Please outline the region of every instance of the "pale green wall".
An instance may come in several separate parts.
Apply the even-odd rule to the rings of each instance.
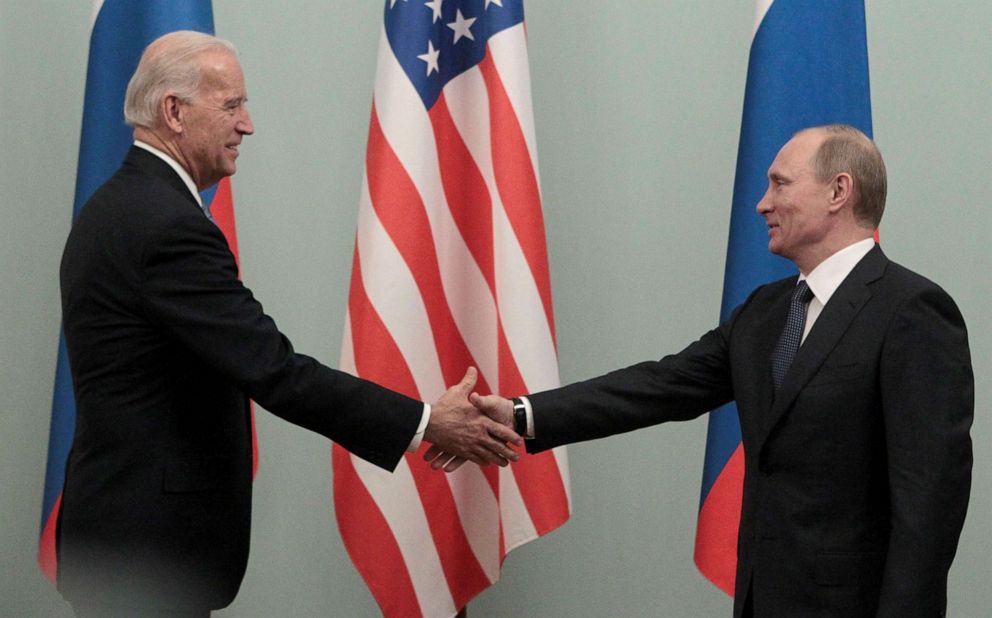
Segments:
[[[535,108],[563,382],[576,381],[621,365],[675,351],[717,322],[753,1],[528,1],[528,20]],[[298,348],[334,364],[339,354],[380,17],[379,0],[274,2],[214,0],[217,31],[240,46],[257,134],[244,145],[234,188],[245,279]],[[989,164],[992,159],[992,2],[869,1],[868,26],[875,133],[890,171],[890,207],[882,227],[888,255],[942,283],[958,302],[969,325],[977,383],[975,478],[971,509],[951,576],[949,616],[984,617],[992,605],[992,457],[989,453],[992,346],[990,333]],[[70,216],[85,72],[89,2],[0,0],[0,433],[0,616],[67,616],[66,606],[33,566],[59,323],[57,267]],[[472,604],[471,616],[728,616],[731,602],[702,579],[690,563],[706,422],[648,429],[570,449],[575,513],[564,529],[510,554],[502,582]],[[258,419],[262,460],[256,490],[251,563],[240,595],[224,616],[375,616],[377,608],[344,553],[333,519],[328,442],[261,412]]]

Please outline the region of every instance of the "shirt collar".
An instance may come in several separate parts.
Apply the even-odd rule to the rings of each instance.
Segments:
[[[201,209],[204,209],[204,204],[193,180],[187,170],[166,153],[140,140],[135,140],[134,145],[151,153],[166,162],[180,177],[196,200]]]
[[[822,305],[826,305],[830,298],[844,280],[861,260],[875,245],[874,239],[868,238],[854,243],[835,253],[819,264],[806,276],[800,275],[799,280],[806,280],[815,297]]]

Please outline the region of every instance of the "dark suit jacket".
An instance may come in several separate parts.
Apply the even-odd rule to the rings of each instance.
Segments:
[[[63,318],[77,405],[75,435],[67,466],[58,538],[59,588],[69,601],[88,599],[114,604],[223,607],[235,597],[245,569],[249,544],[252,454],[248,397],[283,419],[325,435],[366,460],[389,470],[395,467],[412,438],[421,417],[422,403],[324,366],[296,352],[237,277],[236,263],[219,229],[207,219],[177,174],[156,156],[133,146],[119,171],[96,192],[82,210],[67,240],[61,267]]]
[[[739,617],[749,586],[757,617],[939,616],[946,607],[946,581],[968,505],[972,457],[969,430],[973,415],[973,379],[965,325],[952,299],[935,284],[892,262],[876,247],[859,263],[833,295],[812,328],[776,395],[771,378],[771,353],[783,327],[795,277],[758,287],[727,321],[678,354],[626,368],[592,380],[531,396],[537,438],[527,444],[532,453],[564,443],[597,438],[667,421],[689,419],[736,399],[743,436],[745,469],[734,614]]]

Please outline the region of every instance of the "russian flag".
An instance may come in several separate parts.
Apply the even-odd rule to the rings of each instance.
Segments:
[[[133,141],[132,129],[124,124],[123,101],[127,84],[145,47],[159,36],[175,30],[195,30],[213,34],[213,14],[210,0],[98,0],[94,2],[82,127],[73,210],[73,220],[96,189],[117,170]],[[45,485],[41,518],[38,561],[43,572],[54,584],[56,577],[55,530],[64,479],[65,467],[74,431],[76,410],[64,336],[61,335],[56,370]],[[230,187],[227,178],[216,186],[203,192],[204,203],[211,205],[211,213],[227,238],[233,253],[237,258],[237,244]]]
[[[759,0],[749,61],[734,189],[720,321],[728,319],[733,309],[758,285],[797,273],[793,264],[768,252],[766,227],[754,210],[767,186],[766,172],[781,146],[796,132],[810,126],[839,123],[852,125],[872,136],[864,0],[820,0],[813,2],[794,0]],[[744,461],[736,405],[730,404],[710,413],[695,548],[695,562],[701,573],[728,595],[734,596],[738,526],[740,517]]]

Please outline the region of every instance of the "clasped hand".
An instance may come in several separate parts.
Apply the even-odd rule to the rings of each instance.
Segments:
[[[449,389],[432,405],[430,420],[423,438],[432,445],[425,453],[424,459],[431,462],[431,467],[436,470],[443,467],[446,472],[453,472],[467,460],[482,466],[493,464],[505,466],[512,461],[518,461],[519,455],[508,444],[523,446],[523,439],[512,430],[512,402],[497,396],[481,396],[473,392],[479,375],[474,367],[469,367],[462,381]]]

